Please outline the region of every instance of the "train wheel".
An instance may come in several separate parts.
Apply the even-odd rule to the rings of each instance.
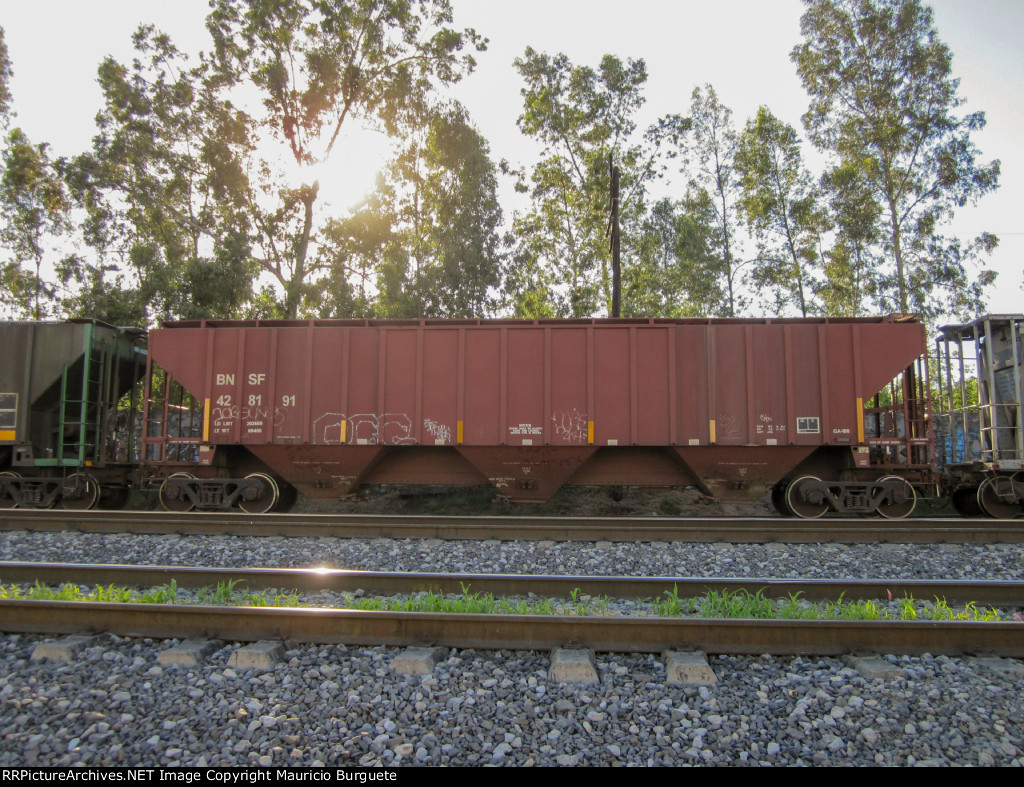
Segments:
[[[2,491],[0,491],[0,510],[5,509],[12,509],[17,507],[18,505],[17,501],[13,495]],[[11,471],[0,472],[0,477],[15,478],[21,477],[19,473]]]
[[[1021,514],[1024,509],[1020,502],[1003,500],[997,494],[1004,485],[1008,489],[1012,488],[1009,478],[987,478],[978,489],[977,496],[977,503],[983,513],[992,518],[1005,519],[1011,519]]]
[[[66,510],[77,511],[89,510],[95,507],[100,498],[100,485],[92,475],[81,473],[77,473],[65,478],[61,491],[61,507]]]
[[[984,515],[978,503],[978,489],[974,487],[966,487],[955,490],[951,495],[951,503],[955,511],[962,516],[969,517],[976,517]]]
[[[794,512],[790,509],[786,503],[786,487],[783,483],[772,488],[771,493],[771,502],[776,511],[782,516],[787,517],[791,517],[795,516]]]
[[[900,519],[909,516],[916,507],[917,497],[915,491],[910,483],[904,479],[897,476],[884,476],[878,482],[893,480],[901,482],[901,486],[889,494],[889,500],[881,502],[877,509],[878,514],[884,518],[893,519]]]
[[[296,488],[290,484],[279,484],[279,500],[274,509],[275,512],[285,513],[291,510],[297,501],[298,497],[298,492]]]
[[[245,476],[247,480],[251,479],[259,481],[257,495],[251,499],[246,499],[244,494],[238,506],[247,513],[254,514],[267,513],[274,509],[280,498],[280,491],[276,482],[270,476],[260,473],[255,473]]]
[[[159,491],[159,499],[165,510],[184,513],[193,510],[196,504],[184,493],[183,487],[174,479],[192,479],[196,477],[189,473],[182,472],[171,474],[162,484]]]
[[[818,477],[806,476],[795,480],[787,487],[785,495],[785,503],[795,516],[802,518],[818,518],[824,515],[829,509],[829,505],[821,491],[822,482]]]

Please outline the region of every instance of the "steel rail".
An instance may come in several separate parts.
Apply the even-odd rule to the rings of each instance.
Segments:
[[[1013,520],[971,519],[823,519],[807,520],[766,517],[723,518],[608,517],[438,516],[348,515],[258,515],[210,513],[29,511],[16,509],[0,511],[0,530],[71,531],[106,533],[356,538],[413,538],[639,542],[664,541],[754,543],[778,542],[783,543],[1024,543],[1024,517]]]
[[[349,610],[215,607],[0,600],[0,630],[7,632],[57,634],[106,632],[120,636],[163,638],[199,637],[229,641],[282,640],[303,643],[390,646],[431,645],[460,648],[538,650],[569,646],[616,652],[656,652],[674,649],[697,649],[710,653],[795,655],[837,655],[854,652],[949,655],[987,653],[1010,657],[1024,657],[1024,626],[1018,623],[825,621],[628,618],[365,612]]]
[[[858,600],[911,598],[921,600],[941,599],[952,604],[972,603],[1004,607],[1024,607],[1024,582],[988,581],[873,580],[804,580],[782,579],[473,574],[382,572],[334,569],[242,569],[153,566],[0,562],[0,582],[24,584],[40,583],[53,586],[67,582],[82,585],[112,585],[147,589],[175,582],[180,589],[210,587],[222,582],[235,582],[250,591],[276,590],[312,593],[327,591],[343,593],[361,590],[377,594],[409,595],[428,591],[436,594],[489,593],[497,597],[534,595],[547,598],[607,597],[623,599],[659,599],[670,593],[682,598],[700,597],[708,593],[762,592],[765,598],[787,598],[797,595],[808,601]]]

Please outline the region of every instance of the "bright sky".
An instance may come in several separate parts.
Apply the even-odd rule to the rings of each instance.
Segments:
[[[575,63],[596,65],[604,53],[645,60],[648,68],[647,104],[641,126],[666,113],[686,113],[694,85],[712,84],[740,127],[763,104],[798,129],[808,103],[788,54],[800,40],[799,21],[803,5],[797,0],[631,0],[518,0],[512,4],[477,0],[453,0],[456,25],[473,27],[490,40],[488,51],[478,56],[478,70],[456,91],[491,146],[493,157],[524,165],[534,160],[536,148],[514,126],[520,111],[520,83],[511,63],[528,46],[550,53],[563,52]],[[191,52],[209,47],[204,25],[206,0],[37,0],[20,4],[8,0],[0,21],[4,28],[14,70],[13,91],[17,122],[34,141],[51,143],[54,156],[77,154],[88,147],[101,97],[95,81],[96,66],[108,53],[127,63],[132,58],[130,36],[140,23],[151,23],[169,34],[180,49]],[[973,209],[962,211],[953,231],[965,241],[984,230],[998,234],[1001,243],[991,263],[1001,276],[989,302],[991,312],[1022,312],[1024,260],[1024,145],[1024,3],[1019,0],[932,0],[937,31],[954,53],[954,73],[961,78],[960,95],[968,101],[963,111],[985,111],[989,126],[973,138],[985,161],[1002,160],[1001,188]],[[346,157],[340,143],[331,160],[332,177],[370,187],[377,159],[363,150]],[[344,204],[350,196],[339,193],[335,201]]]

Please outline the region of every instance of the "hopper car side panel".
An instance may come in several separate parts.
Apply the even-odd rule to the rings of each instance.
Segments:
[[[339,496],[373,482],[491,484],[512,500],[545,500],[564,483],[662,484],[695,485],[726,499],[750,500],[807,468],[832,479],[873,480],[864,412],[870,398],[925,355],[923,325],[913,320],[872,318],[835,320],[313,321],[176,323],[150,333],[151,357],[206,407],[199,474],[230,473],[241,448],[267,472],[311,495]],[[891,417],[889,441],[907,441]]]

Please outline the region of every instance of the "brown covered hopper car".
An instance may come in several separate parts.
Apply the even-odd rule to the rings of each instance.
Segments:
[[[490,485],[511,502],[544,501],[563,485],[694,486],[722,500],[756,500],[770,490],[780,512],[816,517],[830,510],[906,516],[914,507],[914,485],[932,484],[933,474],[924,382],[925,328],[914,316],[858,319],[349,321],[200,321],[171,323],[149,333],[150,361],[159,368],[147,397],[144,475],[161,486],[161,498],[170,509],[239,505],[248,512],[285,507],[296,489],[311,497],[341,497],[370,484]]]

